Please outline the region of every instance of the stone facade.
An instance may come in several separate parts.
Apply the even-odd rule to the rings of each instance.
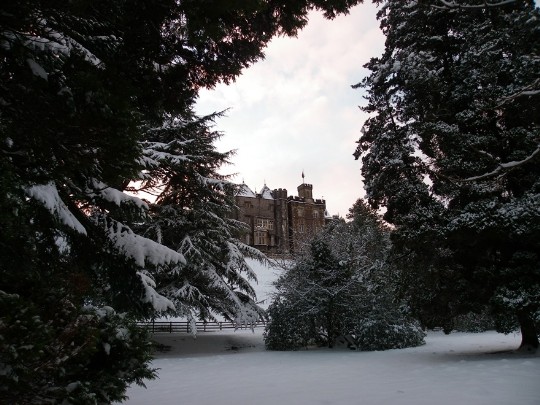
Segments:
[[[266,253],[279,254],[286,254],[297,250],[303,242],[322,229],[325,223],[326,209],[325,201],[321,199],[313,199],[312,194],[313,188],[312,184],[301,184],[298,188],[298,196],[288,196],[286,189],[277,189],[271,190],[265,185],[259,193],[254,193],[247,185],[242,184],[236,199],[236,203],[239,208],[236,219],[248,224],[249,231],[242,237],[245,243]]]

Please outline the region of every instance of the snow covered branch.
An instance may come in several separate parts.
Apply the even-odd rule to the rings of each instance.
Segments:
[[[132,258],[140,267],[144,267],[149,263],[153,265],[160,265],[174,263],[186,264],[186,259],[182,254],[175,251],[150,239],[141,236],[136,234],[128,227],[118,222],[111,220],[111,224],[107,230],[107,235],[117,249],[121,251],[128,257]]]
[[[520,97],[527,96],[535,96],[540,94],[540,78],[539,78],[529,85],[518,91],[500,100],[498,107],[502,106],[506,103],[516,99]]]
[[[49,22],[43,18],[39,18],[36,22],[36,27],[40,30],[38,36],[27,32],[19,32],[12,30],[2,32],[2,47],[6,49],[10,49],[16,41],[20,41],[29,49],[35,52],[42,52],[57,56],[68,57],[73,53],[77,53],[82,56],[85,61],[97,67],[104,68],[103,62],[91,51],[73,38],[63,33],[58,32],[51,28]]]
[[[477,176],[471,177],[461,180],[463,182],[468,182],[480,180],[488,178],[494,176],[498,174],[504,170],[510,170],[517,167],[522,165],[530,161],[537,155],[540,153],[540,144],[536,150],[532,152],[529,156],[524,159],[519,161],[515,161],[504,163],[500,163],[497,168],[490,172]]]
[[[137,197],[129,195],[121,191],[109,186],[97,179],[90,179],[88,187],[86,191],[87,195],[92,198],[98,197],[104,200],[119,206],[126,203],[131,203],[141,210],[144,211],[148,210],[148,205],[141,199]]]
[[[183,162],[190,161],[190,156],[178,152],[179,148],[193,142],[193,140],[181,141],[175,140],[168,143],[144,141],[140,143],[143,149],[143,153],[140,162],[144,166],[149,169],[159,167],[162,162],[167,162],[170,164],[182,164]]]
[[[503,0],[496,2],[491,2],[485,1],[480,4],[458,4],[457,2],[453,1],[439,0],[444,6],[433,6],[441,9],[451,9],[460,8],[473,9],[491,7],[497,7],[513,3],[517,0]]]
[[[145,295],[143,301],[151,304],[154,309],[159,312],[163,312],[169,309],[174,310],[175,308],[174,303],[162,295],[161,295],[155,290],[156,286],[155,282],[149,275],[142,272],[137,273],[140,278],[145,290]]]
[[[52,214],[65,225],[73,229],[82,234],[86,235],[87,233],[83,225],[82,225],[68,208],[61,198],[55,185],[52,181],[46,184],[36,185],[26,187],[25,190],[26,194],[30,197],[38,201]]]

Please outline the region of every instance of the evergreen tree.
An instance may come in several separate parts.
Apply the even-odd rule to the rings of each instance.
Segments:
[[[191,112],[199,88],[233,80],[247,66],[263,56],[263,47],[277,34],[293,35],[306,24],[309,9],[322,9],[329,18],[346,11],[359,0],[331,1],[280,1],[242,2],[154,0],[4,1],[0,7],[0,247],[0,401],[8,403],[106,403],[122,399],[126,386],[154,375],[148,364],[150,349],[144,334],[134,329],[134,320],[175,308],[174,295],[163,296],[176,274],[191,274],[187,279],[212,303],[199,306],[184,298],[194,308],[211,308],[232,314],[232,300],[245,299],[248,304],[234,306],[234,311],[247,311],[252,292],[240,272],[249,274],[236,253],[245,249],[230,238],[222,251],[217,253],[218,232],[206,250],[199,247],[206,242],[201,226],[221,226],[221,236],[233,231],[217,205],[220,197],[212,197],[205,207],[194,198],[180,215],[165,213],[174,201],[169,191],[184,192],[183,186],[176,187],[182,173],[196,176],[188,180],[193,191],[198,186],[222,194],[215,170],[184,169],[161,158],[157,165],[177,171],[177,176],[160,177],[168,181],[159,209],[123,192],[128,183],[158,173],[148,160],[148,150],[159,151],[160,133],[152,130],[176,120],[205,127]],[[164,244],[143,235],[145,221],[164,222],[168,215],[184,225],[205,259],[184,256],[179,244],[165,232]],[[183,138],[203,149],[189,151],[194,157],[210,153],[211,166],[223,162],[208,148],[213,139],[200,129]],[[214,279],[206,265],[212,259],[220,263],[212,263],[222,281],[220,286],[204,284]]]
[[[351,222],[340,221],[331,225],[311,241],[308,251],[296,260],[294,267],[277,280],[277,295],[268,310],[270,322],[265,333],[265,345],[272,350],[293,350],[313,344],[332,346],[339,340],[345,340],[350,347],[362,350],[381,350],[419,345],[423,343],[423,334],[416,323],[408,317],[407,311],[394,300],[393,270],[385,261],[389,246],[388,232],[369,208],[360,199],[351,210]]]
[[[160,127],[146,130],[149,141],[143,142],[145,163],[148,170],[139,189],[158,195],[155,204],[151,204],[149,217],[142,228],[147,236],[182,254],[186,262],[172,265],[154,276],[161,294],[169,298],[174,304],[174,314],[192,319],[211,319],[218,314],[239,324],[251,324],[258,321],[263,314],[254,302],[255,294],[248,280],[255,280],[255,275],[244,258],[251,257],[262,261],[267,260],[262,253],[240,242],[237,237],[246,230],[244,224],[231,218],[236,208],[235,197],[238,187],[228,180],[228,176],[221,175],[216,171],[227,163],[231,152],[217,152],[214,143],[221,135],[209,127],[217,114],[200,118],[187,113],[182,117],[168,117]]]
[[[538,347],[538,331],[534,328],[540,314],[539,234],[540,230],[538,142],[540,97],[535,96],[538,91],[540,65],[539,52],[540,16],[532,1],[504,2],[495,6],[488,3],[471,1],[412,2],[389,1],[378,14],[386,37],[386,48],[382,57],[372,59],[366,66],[372,72],[359,86],[366,88],[368,103],[364,110],[372,114],[365,124],[355,156],[362,159],[367,195],[373,207],[386,207],[385,219],[396,228],[393,236],[395,257],[407,271],[403,272],[404,292],[417,314],[426,326],[442,326],[449,331],[456,315],[483,311],[487,304],[497,316],[499,330],[509,331],[508,315],[512,315],[522,328],[522,347]]]

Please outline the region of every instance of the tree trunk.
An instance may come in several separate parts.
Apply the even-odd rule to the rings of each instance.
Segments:
[[[327,318],[327,326],[328,348],[333,348],[334,342],[333,320],[331,315],[329,314]]]
[[[520,327],[522,338],[521,344],[519,348],[520,351],[534,352],[538,349],[539,345],[539,341],[535,323],[529,313],[524,311],[519,311],[517,315]]]
[[[334,323],[333,304],[333,300],[330,300],[328,304],[327,317],[326,322],[328,341],[328,347],[333,349],[335,336],[334,327]]]

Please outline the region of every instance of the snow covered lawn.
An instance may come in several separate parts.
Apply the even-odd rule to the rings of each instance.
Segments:
[[[521,336],[499,334],[492,332],[477,334],[456,333],[449,335],[433,332],[428,335],[426,345],[415,348],[377,352],[354,352],[344,348],[286,352],[265,352],[261,328],[253,332],[247,330],[200,333],[195,340],[187,334],[155,334],[155,340],[171,349],[157,354],[152,366],[159,368],[159,379],[147,382],[147,389],[133,385],[127,392],[129,405],[176,405],[180,404],[201,405],[310,405],[314,404],[409,405],[540,405],[540,355],[529,356],[510,352],[519,346]],[[273,290],[272,283],[280,273],[280,269],[264,267],[251,260],[251,264],[260,281],[255,287],[262,306],[266,308]]]
[[[519,346],[519,336],[493,333],[471,334],[458,333],[447,336],[437,332],[428,334],[427,344],[422,347],[381,352],[355,352],[344,349],[322,349],[292,352],[272,352],[264,350],[261,330],[255,331],[201,333],[195,341],[190,335],[156,334],[156,340],[171,347],[171,351],[158,353],[152,365],[159,368],[159,379],[148,382],[147,389],[135,386],[128,390],[128,404],[193,404],[243,405],[248,404],[268,405],[281,404],[397,404],[432,405],[437,404],[540,405],[540,357],[507,352]]]

